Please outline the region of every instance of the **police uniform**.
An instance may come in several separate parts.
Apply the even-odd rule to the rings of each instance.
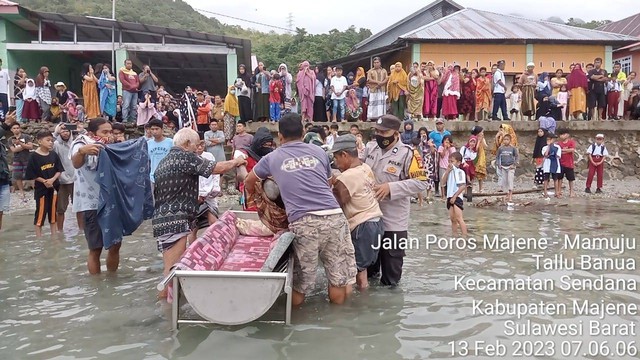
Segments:
[[[414,156],[412,147],[401,142],[398,137],[394,145],[382,150],[376,141],[369,142],[365,149],[365,163],[370,166],[374,173],[377,184],[389,183],[390,192],[389,196],[379,202],[380,208],[383,213],[382,217],[384,234],[377,262],[367,269],[370,276],[381,272],[381,283],[385,285],[396,285],[400,280],[402,273],[403,259],[405,252],[402,247],[404,240],[408,238],[408,231],[410,208],[410,200],[411,196],[426,190],[429,183],[412,177],[409,170]],[[385,115],[376,122],[372,127],[381,130],[400,130],[401,122],[397,117],[390,115]]]

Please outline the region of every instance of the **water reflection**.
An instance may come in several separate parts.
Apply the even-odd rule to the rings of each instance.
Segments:
[[[31,229],[31,215],[10,216],[6,231],[1,234],[3,245],[0,250],[0,350],[3,359],[57,358],[62,359],[170,359],[397,359],[451,358],[449,342],[455,340],[467,341],[504,339],[504,321],[513,317],[472,314],[472,300],[520,302],[539,301],[567,302],[586,299],[640,304],[638,292],[620,291],[589,292],[579,291],[497,292],[472,292],[454,289],[454,275],[478,279],[492,279],[521,277],[548,278],[558,281],[566,274],[588,278],[597,274],[580,270],[535,270],[531,254],[577,256],[581,252],[562,249],[561,239],[567,235],[640,235],[636,204],[609,204],[578,200],[570,206],[557,206],[553,203],[527,207],[484,209],[468,208],[465,212],[471,235],[481,239],[484,234],[504,236],[547,237],[560,242],[543,251],[522,250],[512,254],[487,250],[443,250],[419,248],[407,251],[402,287],[394,289],[374,287],[367,293],[356,293],[352,301],[344,306],[331,306],[325,300],[326,280],[320,282],[308,302],[293,314],[293,326],[287,327],[278,324],[256,323],[236,327],[202,326],[184,326],[176,333],[170,333],[168,306],[156,303],[154,286],[162,271],[161,257],[156,252],[149,224],[144,224],[134,236],[126,240],[122,250],[122,268],[118,274],[87,277],[85,266],[86,246],[77,229],[69,226],[62,240],[39,239],[25,234]],[[409,234],[424,241],[425,235],[450,236],[450,225],[444,204],[438,202],[435,207],[415,208]],[[538,323],[576,322],[571,316],[531,316],[526,319]],[[606,277],[624,277],[640,280],[638,271],[604,272]],[[285,309],[282,297],[269,315],[277,319]],[[607,322],[638,321],[637,317],[621,315],[607,318]],[[626,253],[640,262],[638,251]],[[614,254],[610,252],[587,252],[596,255]],[[591,316],[580,316],[583,321],[593,320]]]

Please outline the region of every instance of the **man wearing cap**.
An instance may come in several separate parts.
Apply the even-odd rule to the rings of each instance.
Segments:
[[[443,137],[448,135],[451,136],[451,133],[447,130],[445,130],[444,120],[442,118],[438,118],[436,121],[436,130],[429,133],[429,138],[433,141],[436,148],[440,147],[442,144]]]
[[[349,223],[351,238],[355,251],[355,256],[358,273],[356,277],[356,282],[359,289],[364,289],[368,287],[367,268],[377,261],[379,247],[378,243],[383,235],[382,220],[382,213],[373,191],[376,181],[372,169],[358,158],[357,138],[350,133],[337,138],[330,153],[333,153],[336,165],[341,172],[337,177],[333,176],[330,180],[335,197],[342,208]]]
[[[248,199],[254,194],[256,182],[272,177],[278,185],[286,211],[290,229],[296,236],[293,242],[294,270],[292,303],[296,306],[302,304],[306,295],[312,293],[315,288],[318,260],[322,260],[329,285],[329,298],[332,303],[342,304],[351,291],[357,272],[354,250],[349,231],[349,224],[340,206],[333,195],[328,181],[331,177],[331,166],[325,151],[320,147],[302,142],[303,132],[302,118],[299,114],[289,113],[282,117],[278,123],[279,131],[278,135],[280,147],[261,158],[245,179],[244,183]]]
[[[534,101],[535,97],[535,91],[537,83],[536,75],[534,71],[536,65],[532,62],[528,62],[526,71],[520,76],[519,83],[522,89],[522,96],[521,111],[523,115],[529,117],[530,121],[532,116],[534,115],[536,110]]]
[[[492,78],[493,90],[493,103],[492,120],[499,120],[497,114],[499,109],[501,109],[502,113],[503,120],[510,120],[508,116],[505,94],[506,90],[506,80],[504,74],[505,64],[505,60],[501,60],[497,63],[498,67],[493,74]]]
[[[408,228],[411,196],[427,189],[428,183],[410,174],[409,170],[414,155],[411,147],[399,141],[401,122],[398,118],[392,115],[384,115],[372,126],[375,130],[375,143],[368,143],[365,149],[365,163],[371,167],[374,173],[377,184],[374,188],[375,195],[379,202],[383,215],[382,219],[384,232],[377,261],[368,269],[369,277],[375,276],[381,272],[381,284],[386,285],[397,285],[401,278],[404,253],[404,249],[400,247],[408,236]]]

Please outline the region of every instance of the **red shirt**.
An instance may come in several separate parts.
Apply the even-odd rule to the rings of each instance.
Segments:
[[[279,80],[272,80],[270,83],[269,87],[270,91],[269,102],[272,103],[278,103],[278,105],[281,101],[281,97],[280,93],[282,92],[282,82]]]
[[[570,168],[574,168],[574,154],[572,153],[562,153],[561,156],[560,161],[560,165],[563,167]],[[568,139],[566,142],[562,141],[557,142],[561,149],[575,149],[576,145],[575,146],[575,141],[572,139]]]

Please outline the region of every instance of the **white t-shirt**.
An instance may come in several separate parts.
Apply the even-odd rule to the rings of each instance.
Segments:
[[[587,154],[591,154],[593,156],[607,156],[609,155],[608,151],[605,146],[604,143],[602,145],[598,145],[594,143],[589,146],[587,150]]]
[[[493,80],[494,88],[493,93],[500,93],[504,94],[505,92],[505,88],[498,83],[498,80],[502,80],[502,84],[506,84],[506,79],[505,81],[504,73],[499,69],[497,69],[493,75]]]
[[[477,152],[471,149],[467,148],[465,147],[467,146],[462,146],[460,150],[460,152],[463,156],[463,161],[466,161],[471,160],[471,161],[475,160],[477,156]]]
[[[316,78],[315,89],[315,97],[322,97],[324,94],[324,88],[322,83],[317,79]]]
[[[337,99],[343,99],[345,98],[347,93],[346,89],[348,85],[347,79],[343,76],[338,77],[336,76],[331,79],[331,85],[333,88],[335,92],[332,92],[331,98],[332,100]],[[338,96],[334,93],[341,93],[339,92],[343,91],[342,92],[340,96]]]
[[[0,93],[4,94],[8,94],[9,88],[9,74],[7,70],[5,69],[1,69],[0,72]],[[8,106],[8,103],[3,105]]]
[[[462,169],[454,167],[451,171],[448,176],[447,183],[447,198],[453,197],[458,190],[459,186],[466,184],[466,177],[465,173]],[[462,192],[458,197],[462,200]]]
[[[98,209],[98,204],[100,193],[100,187],[96,180],[97,176],[97,156],[85,156],[85,163],[78,169],[76,169],[76,179],[74,183],[73,212],[79,212]],[[77,138],[71,145],[70,157],[74,156],[82,146],[95,143],[93,140],[85,136]]]

